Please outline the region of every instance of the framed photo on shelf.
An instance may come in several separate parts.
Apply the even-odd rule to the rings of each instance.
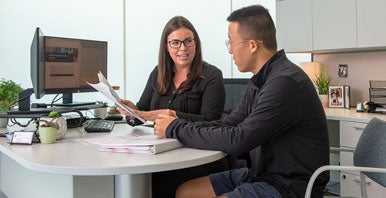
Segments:
[[[344,107],[344,95],[343,90],[344,92],[344,86],[329,86],[329,107]]]

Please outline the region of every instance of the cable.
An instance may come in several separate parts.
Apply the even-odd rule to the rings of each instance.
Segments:
[[[26,127],[30,125],[29,124],[33,121],[37,119],[36,118],[32,118],[26,123],[28,124],[22,124],[15,119],[17,118],[10,118],[11,123],[13,123],[13,125],[8,125],[10,126],[14,126],[16,124],[22,127]]]
[[[59,93],[55,95],[55,96],[52,100],[50,104],[51,107],[53,107],[53,103],[54,104],[61,99],[63,98],[61,97],[57,99],[56,99],[59,95]]]

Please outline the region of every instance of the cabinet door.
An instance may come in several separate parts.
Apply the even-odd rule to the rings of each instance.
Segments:
[[[356,0],[312,0],[313,24],[313,46],[314,50],[342,49],[349,48],[357,48],[356,9]]]
[[[312,51],[312,17],[311,0],[278,0],[276,6],[276,23],[277,33],[278,49],[285,49],[286,52],[307,52]]]
[[[341,172],[340,175],[340,196],[343,197],[360,197],[361,193],[360,188],[360,178],[359,173],[357,174],[353,174],[345,172]],[[366,176],[364,181],[366,185],[367,197],[371,198],[374,197],[385,197],[386,192],[386,188],[380,185]]]
[[[344,172],[341,172],[340,175],[340,196],[343,197],[360,197],[361,193],[360,194],[360,189],[359,176],[357,175]]]
[[[340,146],[343,147],[351,148],[355,148],[359,139],[360,135],[362,134],[363,130],[367,124],[367,123],[354,122],[346,121],[340,121]]]
[[[383,11],[386,7],[386,0],[357,0],[357,19],[358,41],[358,47],[373,47],[386,46],[386,26],[383,24],[386,19],[386,12]]]

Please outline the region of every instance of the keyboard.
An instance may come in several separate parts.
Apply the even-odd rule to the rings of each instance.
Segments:
[[[114,126],[115,122],[110,120],[89,120],[84,126],[85,131],[90,132],[111,132]]]

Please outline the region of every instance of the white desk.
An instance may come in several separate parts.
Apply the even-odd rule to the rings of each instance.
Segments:
[[[89,144],[79,141],[80,138],[97,137],[105,135],[109,135],[109,133],[85,133],[82,128],[78,128],[69,131],[64,139],[52,144],[12,145],[6,142],[7,138],[0,138],[1,163],[0,170],[1,179],[0,184],[0,190],[9,197],[15,198],[22,197],[38,197],[42,198],[47,197],[61,197],[72,198],[79,197],[114,197],[118,198],[139,197],[151,197],[151,173],[155,172],[186,168],[203,164],[215,161],[224,157],[225,153],[217,151],[213,151],[185,148],[181,148],[155,155],[100,152],[97,146]],[[113,131],[114,134],[128,134],[133,128],[125,124],[116,124]],[[113,192],[106,195],[106,191],[111,190],[111,187]],[[90,177],[92,176],[103,176],[101,177]],[[23,190],[19,190],[22,186]]]
[[[386,114],[366,113],[362,112],[358,113],[355,108],[348,109],[338,108],[325,108],[325,110],[328,122],[330,143],[330,146],[351,149],[355,149],[358,140],[361,134],[363,129],[371,119],[371,118],[376,117],[383,120],[386,120]],[[359,190],[360,188],[358,181],[359,178],[358,173],[353,174],[349,172],[341,171],[332,171],[330,174],[330,179],[333,183],[338,182],[341,189],[332,189],[333,192],[336,191],[343,197],[356,197],[360,196]],[[353,166],[353,153],[344,152],[340,153],[335,151],[330,153],[330,162],[334,165],[339,165]],[[383,197],[386,191],[386,188],[378,187],[379,185],[366,180],[372,184],[367,187],[368,197]]]
[[[386,120],[386,114],[369,113],[361,112],[356,112],[356,109],[354,108],[347,109],[343,108],[325,108],[324,111],[325,109],[326,116],[328,120],[348,121],[357,122],[368,122],[371,118],[376,117],[383,120]]]

